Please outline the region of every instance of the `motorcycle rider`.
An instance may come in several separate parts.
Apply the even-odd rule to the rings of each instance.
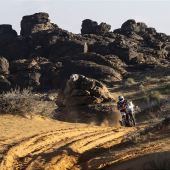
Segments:
[[[134,126],[136,125],[135,116],[134,118],[133,110],[132,109],[128,109],[128,112],[127,109],[128,105],[128,101],[124,99],[124,97],[123,96],[119,96],[118,99],[117,105],[117,109],[122,113],[130,114],[131,117],[133,122]]]

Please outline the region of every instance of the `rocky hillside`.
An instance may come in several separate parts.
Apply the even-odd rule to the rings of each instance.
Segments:
[[[46,13],[36,13],[36,14],[22,17],[20,35],[14,30],[11,25],[0,25],[0,91],[7,90],[16,86],[25,87],[31,86],[36,90],[48,90],[61,88],[66,84],[66,80],[73,74],[80,74],[93,79],[100,81],[108,86],[112,86],[115,82],[120,81],[126,77],[131,71],[146,70],[150,69],[156,72],[159,67],[165,70],[165,74],[169,74],[170,50],[170,36],[162,33],[159,33],[153,28],[148,27],[145,23],[137,22],[131,19],[122,24],[121,28],[111,31],[111,27],[109,24],[103,23],[98,24],[97,22],[87,19],[82,22],[81,34],[74,34],[60,28],[55,24],[50,22],[49,15]]]

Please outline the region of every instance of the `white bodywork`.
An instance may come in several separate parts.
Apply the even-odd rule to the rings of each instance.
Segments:
[[[127,112],[132,112],[133,114],[134,110],[134,105],[131,100],[130,103],[129,101],[126,108]]]

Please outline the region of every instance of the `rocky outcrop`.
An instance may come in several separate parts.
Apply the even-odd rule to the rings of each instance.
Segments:
[[[103,35],[108,32],[110,31],[111,27],[111,26],[107,24],[102,22],[103,23],[98,24],[98,23],[89,19],[87,19],[82,22],[82,26],[81,33],[84,34],[92,34]]]
[[[12,87],[19,86],[23,87],[32,86],[35,90],[39,89],[44,90],[57,89],[65,87],[66,82],[72,74],[79,74],[99,81],[111,87],[118,81],[121,81],[128,73],[129,68],[133,70],[151,68],[156,70],[158,66],[167,67],[169,66],[170,58],[170,36],[162,33],[158,33],[154,28],[149,27],[144,23],[131,19],[124,22],[120,28],[110,32],[111,26],[105,23],[98,23],[89,19],[84,20],[82,23],[81,34],[74,34],[60,28],[55,24],[51,23],[47,13],[40,12],[32,15],[24,16],[21,22],[21,35],[18,36],[15,30],[13,30],[11,25],[0,25],[0,56],[4,56],[0,58],[0,75],[4,76],[3,81],[6,80],[10,82]]]
[[[40,32],[42,31],[53,30],[58,27],[58,26],[50,22],[48,13],[34,13],[36,14],[25,16],[23,17],[21,23],[21,35],[24,36],[28,36],[34,33]]]
[[[105,85],[104,85],[100,82],[96,80],[88,78],[82,75],[74,74],[70,76],[70,77],[66,84],[66,86],[63,93],[64,97],[64,103],[62,103],[68,107],[83,105],[96,104],[98,104],[111,101],[113,98]]]
[[[145,23],[141,23],[141,22],[136,23],[136,21],[132,19],[131,19],[129,20],[128,20],[122,24],[121,29],[123,31],[128,33],[129,32],[137,32],[135,33],[145,32],[146,28],[147,30],[147,25]]]
[[[113,109],[113,104],[114,98],[105,85],[98,81],[94,79],[88,78],[82,75],[76,74],[72,74],[68,80],[67,79],[66,85],[62,92],[60,94],[60,98],[58,98],[57,103],[60,106],[64,106],[64,110],[55,117],[62,120],[73,121],[75,121],[76,118],[78,122],[94,123],[99,124],[101,124],[105,119],[109,120],[113,122],[113,115],[116,114],[112,109]],[[62,112],[66,113],[64,117],[62,117]]]
[[[110,84],[111,86],[116,82],[121,80],[123,75],[127,72],[126,71],[124,67],[127,66],[116,56],[112,55],[108,55],[104,56],[94,53],[85,53],[74,56],[69,56],[60,58],[59,61],[63,63],[63,66],[60,72],[60,82],[69,78],[71,74],[75,74],[75,73],[84,75],[85,76],[98,80],[108,85]]]
[[[29,59],[22,59],[11,62],[10,69],[10,73],[9,80],[11,81],[12,85],[13,88],[18,87],[26,88],[28,87],[32,87],[36,90],[47,90],[59,88],[58,86],[59,78],[59,71],[62,66],[62,63],[58,62],[54,64],[47,59],[40,57],[35,57],[37,58]]]

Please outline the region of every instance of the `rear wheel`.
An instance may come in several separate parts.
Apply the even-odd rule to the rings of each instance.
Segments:
[[[122,120],[120,122],[121,126],[127,126],[126,119],[126,115],[122,115]]]

